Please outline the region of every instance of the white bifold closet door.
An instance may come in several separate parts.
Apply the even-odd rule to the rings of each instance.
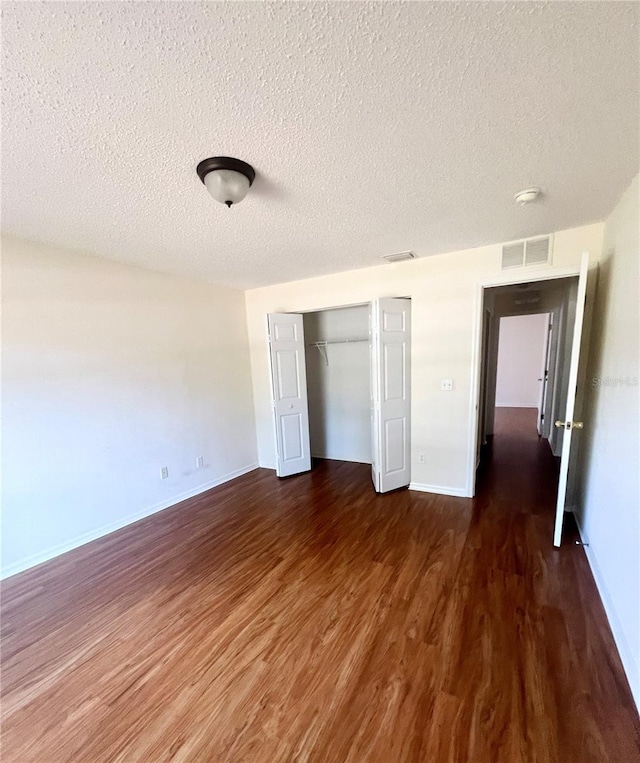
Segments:
[[[376,491],[382,493],[410,485],[410,299],[382,298],[373,301],[371,307],[371,360],[372,478]]]
[[[280,478],[311,470],[309,425],[303,320],[300,314],[268,314],[268,322],[273,414],[276,444],[277,465],[276,472]]]
[[[372,475],[376,492],[386,492],[409,485],[410,479],[410,299],[376,299],[371,305],[371,410],[372,432]],[[280,478],[307,471],[311,468],[309,425],[303,323],[302,314],[269,314],[268,318],[273,417],[277,460],[276,473]]]

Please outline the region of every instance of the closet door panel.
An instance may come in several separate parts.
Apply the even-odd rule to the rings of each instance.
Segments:
[[[372,426],[374,454],[372,472],[374,486],[378,492],[385,492],[409,485],[410,479],[410,299],[376,299],[372,304]]]
[[[289,476],[310,470],[311,466],[304,335],[302,315],[292,314],[268,314],[268,322],[273,415],[276,445],[277,464],[276,472],[279,477]]]

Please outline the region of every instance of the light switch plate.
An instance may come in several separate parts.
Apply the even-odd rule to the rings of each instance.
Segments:
[[[444,391],[452,391],[453,389],[453,380],[451,379],[442,379],[441,382],[441,390]]]

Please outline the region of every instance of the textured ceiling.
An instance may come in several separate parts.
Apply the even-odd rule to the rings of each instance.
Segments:
[[[419,257],[603,220],[638,169],[638,3],[395,3],[231,3],[71,3],[3,2],[2,177],[3,231],[23,237],[94,252],[112,259],[245,288],[377,264],[382,255],[412,248]],[[196,162],[210,155],[232,155],[254,164],[258,175],[247,199],[230,210],[211,200],[195,173]],[[538,205],[519,208],[512,194],[529,185],[540,185],[546,194]]]

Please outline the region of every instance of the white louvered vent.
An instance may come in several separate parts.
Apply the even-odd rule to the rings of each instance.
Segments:
[[[543,236],[507,244],[503,244],[502,251],[501,268],[502,270],[550,263],[551,247],[551,236]]]
[[[392,263],[416,258],[415,252],[411,251],[401,252],[382,256],[386,261]]]
[[[524,241],[511,244],[503,245],[502,252],[502,270],[506,269],[520,267],[524,266]]]
[[[550,237],[547,236],[539,238],[526,240],[525,255],[525,264],[526,266],[538,264],[544,264],[549,262],[550,246]]]

